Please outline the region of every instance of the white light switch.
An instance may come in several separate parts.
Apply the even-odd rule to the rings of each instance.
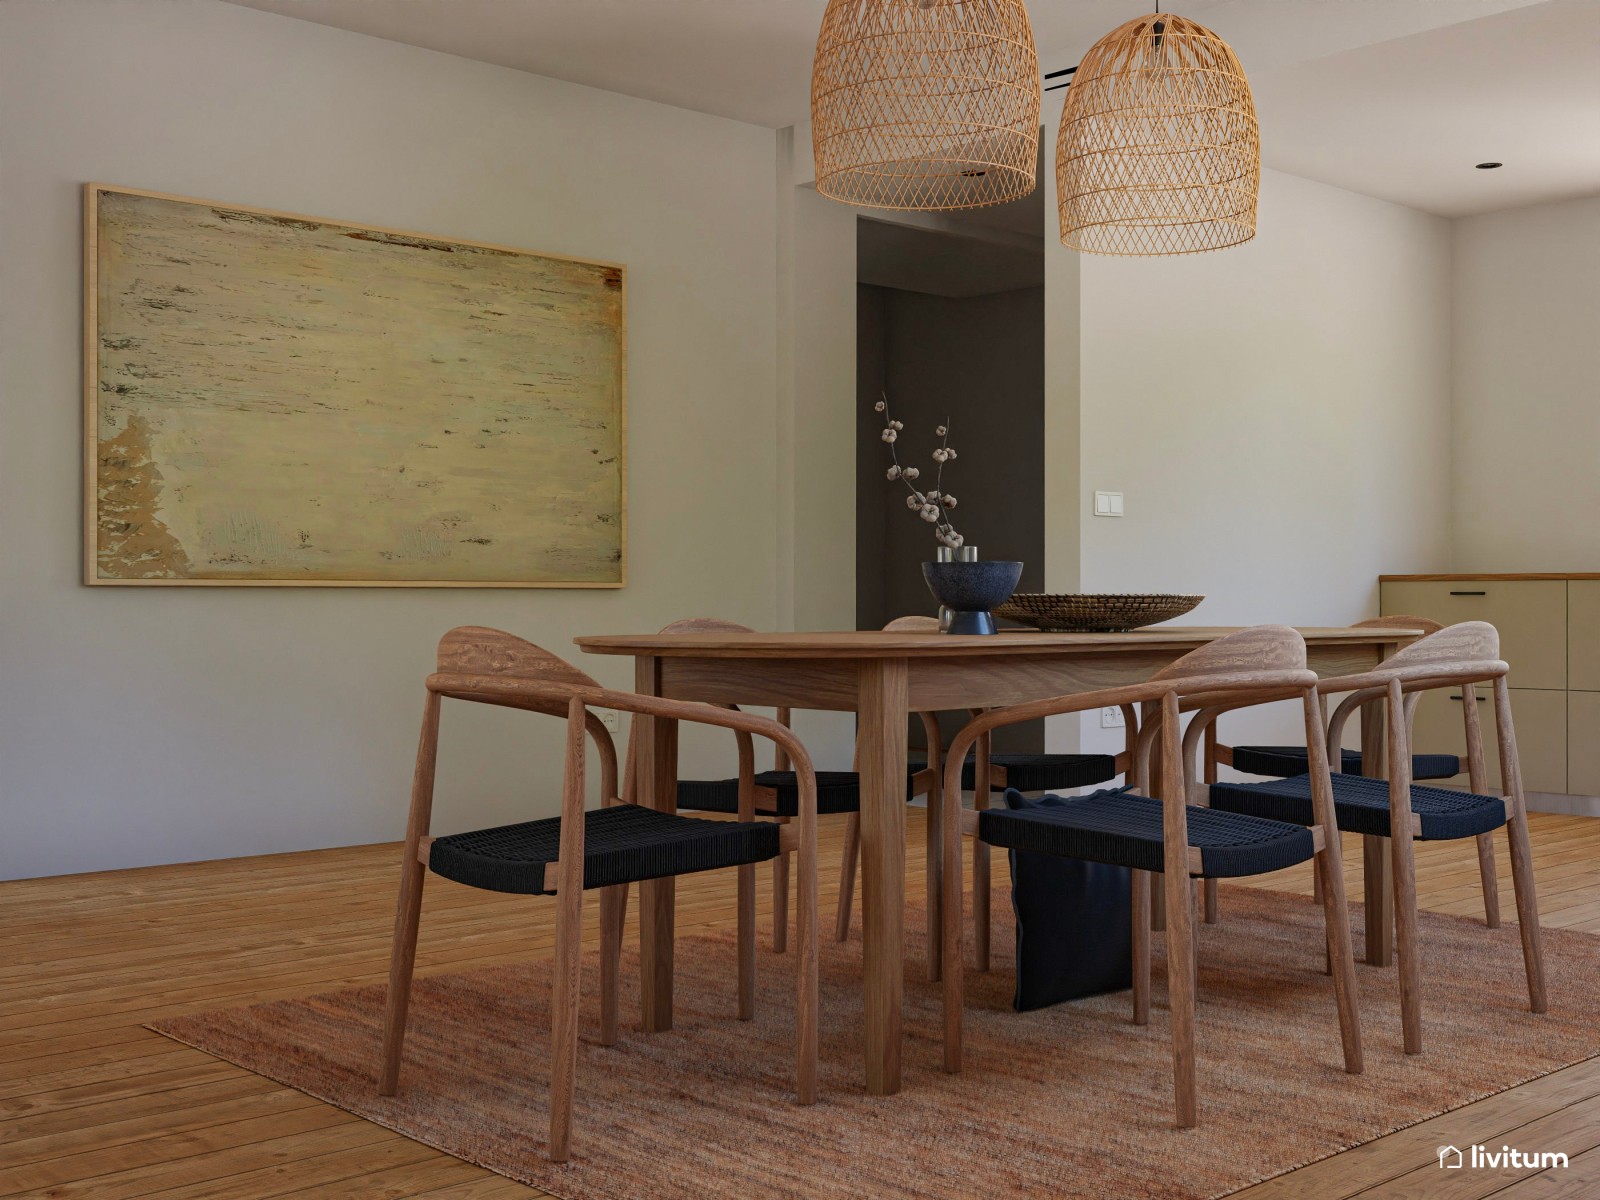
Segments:
[[[1105,517],[1120,517],[1124,515],[1124,498],[1122,492],[1095,491],[1094,515]]]

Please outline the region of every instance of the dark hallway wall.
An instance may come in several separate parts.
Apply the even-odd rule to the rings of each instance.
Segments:
[[[905,484],[885,478],[889,460],[874,402],[886,391],[893,415],[906,425],[897,444],[902,464],[920,467],[919,487],[929,487],[937,468],[930,455],[937,442],[933,429],[946,422],[959,457],[945,469],[944,486],[958,501],[954,525],[985,559],[1020,559],[1025,563],[1019,591],[1043,589],[1044,501],[1044,296],[1042,287],[956,298],[864,285],[858,287],[857,628],[874,629],[896,616],[937,612],[921,576],[921,564],[935,557],[933,530],[905,507]],[[1028,729],[1016,743],[996,743],[1014,751],[1042,747],[1041,735]]]

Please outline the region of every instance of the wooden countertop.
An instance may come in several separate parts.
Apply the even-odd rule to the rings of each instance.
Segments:
[[[1380,574],[1378,582],[1435,581],[1461,582],[1466,581],[1501,581],[1542,580],[1549,581],[1572,580],[1600,580],[1600,573],[1590,572],[1568,572],[1564,573],[1443,573],[1421,574]]]

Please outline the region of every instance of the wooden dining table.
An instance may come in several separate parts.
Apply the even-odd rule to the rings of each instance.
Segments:
[[[907,717],[913,712],[983,709],[1144,681],[1187,652],[1235,630],[1228,627],[1162,627],[1123,633],[1004,632],[986,636],[953,636],[930,632],[716,633],[587,636],[575,639],[584,652],[633,657],[636,689],[639,693],[712,703],[856,712],[858,719],[866,1089],[874,1095],[900,1090],[903,995]],[[673,992],[674,880],[664,878],[640,886],[642,1023],[647,1032],[671,1029]],[[1420,634],[1420,629],[1303,627],[1310,667],[1324,677],[1359,673]],[[635,728],[638,796],[661,810],[676,808],[677,730],[673,721],[640,717]],[[1384,840],[1373,838],[1366,852],[1368,962],[1387,963],[1394,915]],[[1363,717],[1364,773],[1382,774],[1382,709],[1371,705]]]

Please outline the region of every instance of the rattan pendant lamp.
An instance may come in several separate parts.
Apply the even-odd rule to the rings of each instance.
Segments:
[[[851,205],[906,210],[953,210],[1003,203],[1027,195],[1035,188],[1041,96],[1036,51],[1024,0],[829,0],[823,19],[812,75],[812,122],[817,191]]]
[[[1068,87],[1057,139],[1056,170],[1061,242],[1075,250],[1112,255],[1147,256],[1196,253],[1237,245],[1254,237],[1260,172],[1258,124],[1250,89],[1240,62],[1226,42],[1205,27],[1184,18],[1158,12],[1129,21],[1103,37],[1085,54]]]

